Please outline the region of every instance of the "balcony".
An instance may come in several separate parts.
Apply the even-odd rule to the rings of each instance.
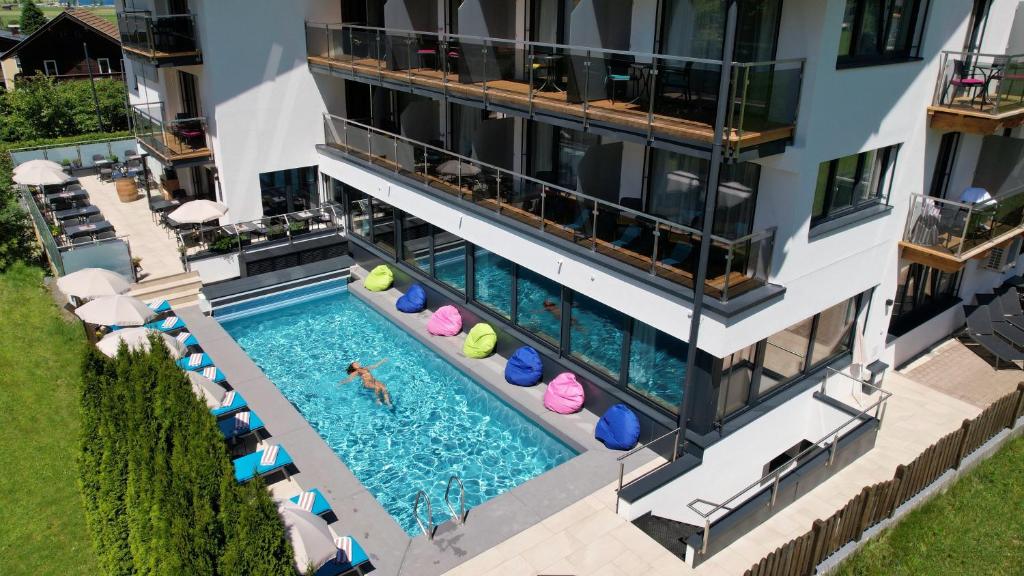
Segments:
[[[526,229],[543,238],[584,249],[617,266],[665,281],[670,286],[693,290],[702,233],[698,230],[560,187],[413,140],[332,115],[325,115],[326,144],[343,152],[351,158],[406,178],[443,195],[483,209],[489,217]],[[734,239],[713,236],[705,291],[708,297],[724,302],[766,285],[771,270],[775,231],[770,229]]]
[[[155,16],[150,11],[126,11],[118,14],[118,25],[120,32],[123,50],[129,55],[144,59],[156,67],[193,65],[202,63],[202,56],[198,46],[194,15],[188,14]]]
[[[399,31],[339,24],[306,24],[308,62],[314,70],[403,90],[472,101],[532,118],[547,116],[574,122],[581,128],[599,125],[641,137],[646,141],[662,140],[677,144],[709,148],[714,141],[722,62],[710,60],[467,36]],[[754,150],[763,155],[781,152],[794,135],[804,60],[792,60],[732,64],[724,136],[727,155],[737,157],[743,151]]]
[[[168,119],[163,101],[133,105],[131,109],[132,122],[136,138],[146,149],[166,166],[181,166],[206,162],[212,155],[207,143],[205,118],[197,117],[193,118],[186,114],[179,114],[172,120]]]
[[[987,134],[1024,125],[1024,55],[996,55],[973,52],[942,52],[940,72],[932,104],[929,108],[930,126],[937,130]]]
[[[969,259],[985,256],[992,249],[1013,239],[1024,231],[1024,192],[1001,199],[972,204],[942,199],[919,194],[912,194],[907,224],[902,243],[902,258],[950,273],[960,270]]]

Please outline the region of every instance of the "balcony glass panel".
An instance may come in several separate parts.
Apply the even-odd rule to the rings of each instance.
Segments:
[[[184,114],[178,114],[173,119],[169,118],[163,101],[132,105],[131,114],[136,137],[144,144],[154,150],[166,160],[174,160],[182,157],[197,158],[209,154],[206,139],[206,118],[198,117],[194,118]]]
[[[995,240],[1024,226],[1024,192],[997,199],[989,199],[975,203],[963,203],[917,194],[911,195],[911,202],[904,238],[905,242],[944,253],[959,258],[966,252]]]
[[[118,22],[122,43],[125,47],[145,54],[151,57],[168,57],[185,54],[198,53],[198,46],[196,38],[194,15],[188,14],[156,16],[147,11],[126,11],[118,15]]]
[[[937,107],[971,111],[994,116],[1024,109],[1024,55],[999,55],[974,52],[942,52],[940,74],[933,104]]]

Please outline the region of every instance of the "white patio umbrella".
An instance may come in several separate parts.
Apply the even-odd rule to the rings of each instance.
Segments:
[[[224,204],[208,200],[193,200],[183,204],[172,212],[168,214],[168,218],[179,224],[200,224],[217,219],[225,215],[228,209]]]
[[[307,511],[288,501],[281,504],[279,508],[286,530],[293,546],[295,558],[295,565],[300,573],[304,573],[311,564],[314,569],[318,569],[337,556],[338,549],[333,536],[325,520]]]
[[[115,331],[103,337],[97,344],[97,348],[109,357],[115,357],[123,341],[131,350],[148,350],[150,345],[149,336],[155,333],[168,349],[172,358],[177,359],[181,358],[185,351],[184,346],[173,337],[153,330],[139,327],[135,327]]]
[[[221,406],[226,395],[226,390],[222,387],[198,372],[189,371],[188,376],[193,392],[206,403],[209,408],[213,409]]]
[[[66,295],[86,299],[96,298],[102,296],[121,294],[128,291],[130,287],[128,280],[122,275],[109,270],[98,268],[85,268],[62,277],[57,280],[58,289]]]
[[[75,310],[75,314],[87,323],[105,326],[141,326],[156,314],[151,308],[137,298],[125,295],[111,295],[97,298],[81,306]]]
[[[58,172],[63,172],[63,168],[60,164],[53,161],[42,159],[33,159],[20,164],[14,168],[13,173],[17,174],[30,169],[40,167],[49,169]]]
[[[56,171],[44,165],[34,165],[15,172],[13,179],[15,183],[22,185],[38,186],[61,185],[66,183],[73,179],[72,177],[59,170]]]

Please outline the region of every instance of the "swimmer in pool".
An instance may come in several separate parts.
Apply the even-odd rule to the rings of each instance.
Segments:
[[[543,303],[543,310],[556,318],[561,318],[561,308],[554,302],[549,299],[545,299]],[[580,325],[576,318],[571,318],[571,325],[577,327],[581,330],[585,328],[581,325]]]
[[[385,404],[390,407],[392,406],[388,389],[386,386],[372,375],[371,371],[386,363],[386,358],[368,367],[364,367],[358,362],[353,362],[348,366],[346,371],[348,375],[346,379],[340,382],[340,384],[346,384],[356,378],[361,378],[363,383],[364,388],[373,390],[377,405],[381,404],[382,397]]]

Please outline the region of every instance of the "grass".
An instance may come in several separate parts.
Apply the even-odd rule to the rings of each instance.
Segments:
[[[26,574],[97,574],[98,570],[77,485],[76,459],[78,438],[79,363],[85,340],[80,325],[64,320],[50,295],[42,285],[42,270],[19,265],[0,275],[0,395],[0,519],[0,574],[11,576]]]
[[[115,24],[117,23],[115,11],[113,6],[101,6],[97,7],[84,5],[79,7],[88,9]],[[17,24],[20,20],[20,8],[16,7],[13,10],[0,12],[0,24],[5,30],[8,24]],[[64,10],[64,7],[43,5],[37,2],[47,19],[51,19]]]
[[[994,456],[963,477],[946,493],[938,496],[909,514],[898,524],[879,535],[841,565],[836,573],[843,576],[878,575],[947,575],[951,574],[1024,575],[1024,440],[1022,436],[1007,444]]]

